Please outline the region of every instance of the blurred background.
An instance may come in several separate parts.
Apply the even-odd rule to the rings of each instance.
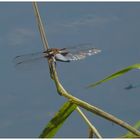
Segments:
[[[140,3],[106,2],[107,3],[99,2],[43,2],[38,4],[40,12],[47,34],[48,41],[50,47],[56,47],[61,48],[83,43],[93,43],[94,47],[101,49],[101,53],[97,55],[89,57],[83,60],[69,63],[57,63],[57,68],[59,75],[59,77],[63,85],[71,94],[116,116],[132,125],[140,119],[139,101],[140,97],[140,87],[128,89],[124,89],[131,84],[140,84],[140,76],[138,70],[134,70],[116,79],[107,82],[100,85],[95,88],[88,89],[84,88],[91,83],[98,81],[120,69],[136,63],[140,63]],[[37,138],[45,126],[64,102],[68,100],[58,95],[54,84],[50,78],[48,65],[46,60],[37,61],[36,63],[29,63],[16,68],[14,58],[19,55],[43,51],[43,47],[35,20],[32,3],[28,2],[18,2],[8,3],[1,2],[0,5],[0,86],[0,108],[1,112],[0,119],[0,137]],[[88,127],[82,119],[80,115],[75,111],[67,120],[56,136],[56,138],[74,138],[88,137]],[[128,131],[112,123],[84,110],[84,111],[91,121],[99,131],[103,137],[119,137]]]

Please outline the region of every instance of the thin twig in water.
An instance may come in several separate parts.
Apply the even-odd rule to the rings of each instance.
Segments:
[[[94,133],[92,129],[89,127],[89,137],[87,138],[93,138]]]

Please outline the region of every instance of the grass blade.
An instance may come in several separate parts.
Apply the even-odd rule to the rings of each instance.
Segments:
[[[76,106],[75,104],[69,102],[65,102],[67,103],[64,103],[62,107],[60,109],[56,114],[50,121],[47,125],[45,129],[44,129],[39,137],[40,138],[50,138],[54,137],[57,132],[63,124],[65,120],[69,117],[71,113],[75,110]]]
[[[137,136],[130,132],[128,132],[128,133],[122,136],[122,138],[140,138],[140,136]],[[138,129],[136,130],[140,129],[140,121],[138,121],[134,126],[134,128]]]
[[[135,64],[130,66],[129,66],[121,70],[114,73],[109,76],[108,76],[105,78],[95,83],[90,84],[88,87],[89,88],[94,87],[104,82],[106,82],[113,79],[118,77],[130,71],[131,70],[136,69],[140,69],[140,64]]]

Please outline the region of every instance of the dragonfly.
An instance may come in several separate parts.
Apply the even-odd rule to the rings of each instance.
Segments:
[[[15,57],[16,66],[17,65],[18,65],[31,61],[37,60],[43,58],[52,59],[56,62],[57,61],[64,62],[68,62],[72,61],[79,60],[86,58],[87,56],[91,56],[99,53],[100,51],[101,53],[101,50],[93,47],[93,44],[78,44],[80,45],[73,46],[66,48],[50,48],[42,52],[33,53],[29,54],[22,55]]]

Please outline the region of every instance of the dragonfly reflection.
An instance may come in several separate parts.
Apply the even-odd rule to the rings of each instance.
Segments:
[[[45,58],[49,59],[52,58],[55,60],[53,61],[69,62],[73,60],[79,60],[83,59],[87,56],[90,56],[98,53],[102,51],[101,50],[96,48],[95,47],[94,49],[92,44],[80,44],[80,45],[67,48],[61,48],[63,49],[55,48],[51,48],[43,52],[34,53],[22,55],[16,57],[15,59],[16,65],[17,65],[31,61],[37,60],[37,59],[41,58]]]
[[[140,87],[140,84],[132,85],[134,84],[129,84],[128,86],[123,89],[129,90],[132,89],[139,87]]]

